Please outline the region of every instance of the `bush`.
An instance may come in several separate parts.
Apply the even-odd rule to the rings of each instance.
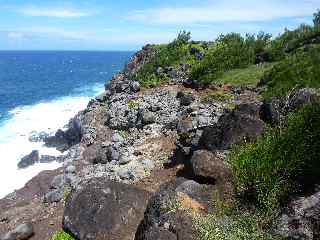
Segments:
[[[284,96],[295,87],[307,87],[320,88],[320,47],[310,47],[294,54],[286,59],[277,64],[269,71],[267,71],[262,80],[266,83],[266,88],[262,95],[266,98],[270,98],[276,96]]]
[[[67,233],[63,231],[59,231],[61,232],[57,232],[51,239],[52,240],[74,240],[74,238],[72,237]]]
[[[179,33],[177,38],[170,43],[165,45],[158,45],[154,46],[156,51],[155,55],[151,58],[149,62],[143,65],[143,67],[132,77],[136,80],[140,82],[143,87],[152,87],[160,85],[160,84],[168,81],[169,77],[165,70],[167,67],[171,67],[176,68],[183,64],[190,66],[199,60],[197,58],[194,54],[191,54],[191,49],[196,49],[200,52],[203,51],[203,46],[199,42],[198,44],[190,42],[190,32],[183,31]],[[158,72],[158,68],[162,68],[163,72]]]
[[[240,34],[234,33],[230,33],[232,34],[223,35],[218,38],[213,46],[209,48],[203,60],[193,67],[191,71],[191,78],[200,82],[204,84],[209,84],[213,83],[225,72],[238,68],[244,68],[255,63],[257,54],[262,54],[265,48],[269,41],[271,36],[267,34],[261,33],[256,36],[252,35],[246,35],[246,37],[242,37]]]
[[[265,135],[252,144],[248,144],[234,147],[230,156],[230,162],[234,173],[237,190],[240,194],[248,199],[252,200],[259,206],[268,211],[272,211],[286,201],[289,195],[300,190],[306,190],[306,187],[313,186],[318,176],[320,169],[320,104],[315,104],[306,107],[295,113],[289,115],[287,121],[281,128],[269,129]]]

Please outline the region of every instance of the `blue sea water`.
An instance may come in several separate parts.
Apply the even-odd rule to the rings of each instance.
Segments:
[[[96,90],[95,87],[102,87],[106,80],[110,79],[113,74],[121,69],[132,54],[131,52],[68,52],[62,51],[58,52],[50,51],[0,51],[0,121],[9,116],[9,111],[16,107],[21,106],[34,104],[43,101],[49,101],[63,96],[78,95],[92,95],[92,91]]]
[[[34,150],[39,150],[42,155],[59,155],[60,153],[53,149],[44,148],[43,143],[32,143],[28,139],[31,134],[43,131],[53,133],[59,128],[63,127],[77,112],[85,108],[89,100],[103,91],[105,82],[111,78],[113,74],[120,71],[133,53],[131,52],[89,52],[67,51],[0,51],[0,198],[16,189],[21,187],[30,179],[42,170],[47,170],[59,167],[58,163],[46,164],[38,164],[24,170],[17,170],[17,163],[22,157]]]

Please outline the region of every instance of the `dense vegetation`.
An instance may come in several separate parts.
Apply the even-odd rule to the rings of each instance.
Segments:
[[[305,107],[296,113],[289,115],[286,123],[273,129],[271,129],[255,143],[234,147],[230,160],[236,178],[237,190],[249,199],[254,201],[259,206],[267,210],[273,210],[280,206],[287,197],[291,194],[302,188],[309,187],[314,183],[318,176],[320,169],[320,154],[319,150],[320,144],[320,104],[316,104]]]
[[[183,66],[186,77],[201,85],[216,84],[232,84],[236,85],[255,84],[264,76],[263,80],[268,82],[267,88],[264,94],[268,97],[284,95],[291,89],[297,85],[301,86],[318,87],[319,81],[316,76],[319,75],[319,47],[316,45],[320,43],[320,11],[314,14],[314,25],[309,25],[303,24],[296,29],[291,31],[286,29],[283,34],[273,39],[270,34],[262,32],[256,35],[247,34],[246,37],[236,33],[232,33],[219,36],[214,42],[196,42],[190,41],[191,37],[190,33],[185,31],[181,32],[175,40],[168,44],[158,45],[151,46],[155,52],[151,60],[140,69],[133,77],[141,83],[145,87],[150,87],[159,85],[170,80],[172,70],[178,72]],[[270,64],[255,65],[260,63],[272,63]]]
[[[263,78],[262,82],[266,82],[266,87],[263,93],[264,97],[269,98],[276,96],[283,96],[287,95],[289,91],[295,88],[309,87],[318,88],[320,87],[320,46],[310,46],[303,49],[299,49],[296,53],[286,58],[277,64],[270,70],[266,72]]]

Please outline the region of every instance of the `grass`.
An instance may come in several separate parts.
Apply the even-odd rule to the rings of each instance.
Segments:
[[[260,226],[262,222],[264,217],[260,215],[247,212],[240,211],[236,212],[232,212],[227,215],[218,213],[212,213],[206,216],[194,216],[193,220],[195,228],[196,228],[199,236],[199,240],[265,240],[279,240],[281,239],[272,235],[267,231]]]
[[[210,93],[202,97],[201,101],[205,103],[208,103],[214,101],[221,101],[221,102],[233,99],[234,97],[233,95],[227,92],[223,91],[217,91]]]
[[[270,63],[264,63],[266,64],[258,65],[252,65],[246,68],[236,69],[223,73],[222,76],[215,80],[215,83],[220,84],[230,84],[234,86],[256,86],[257,84],[261,79],[264,75],[265,72],[271,69],[274,64]]]
[[[229,159],[234,173],[237,192],[246,199],[251,201],[266,212],[271,212],[285,204],[289,196],[300,191],[304,191],[315,184],[320,170],[320,104],[316,104],[307,106],[295,113],[289,115],[286,122],[280,127],[268,130],[256,143],[239,146],[234,146]]]
[[[58,232],[49,240],[74,240],[74,238],[72,237],[67,233],[62,230]]]

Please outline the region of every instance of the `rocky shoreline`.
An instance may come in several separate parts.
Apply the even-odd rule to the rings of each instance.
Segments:
[[[53,136],[45,136],[46,145],[66,152],[61,169],[43,172],[30,181],[21,189],[0,200],[0,235],[2,240],[17,239],[28,239],[41,240],[48,239],[62,227],[78,239],[117,239],[121,240],[132,239],[142,240],[161,239],[198,239],[189,213],[206,214],[212,210],[212,196],[216,196],[226,202],[233,197],[233,181],[231,171],[226,160],[231,145],[253,141],[265,131],[268,122],[278,120],[280,116],[274,116],[276,107],[281,108],[284,114],[312,101],[315,94],[312,89],[303,89],[286,98],[284,104],[268,103],[262,101],[256,87],[234,87],[227,85],[214,86],[202,89],[184,77],[183,70],[159,69],[170,73],[170,82],[156,88],[144,89],[130,77],[154,54],[148,45],[134,55],[122,72],[116,75],[107,83],[103,94],[90,101],[86,109],[77,114],[68,124],[68,129],[64,131],[60,130]],[[23,223],[32,224],[32,233],[25,237],[16,238],[23,231],[15,228]],[[232,97],[226,99],[207,98],[211,93],[222,92]],[[290,226],[289,221],[297,218],[294,214],[287,218],[282,217],[283,229]],[[312,207],[319,209],[320,201],[318,196]],[[301,222],[309,220],[301,216]]]

